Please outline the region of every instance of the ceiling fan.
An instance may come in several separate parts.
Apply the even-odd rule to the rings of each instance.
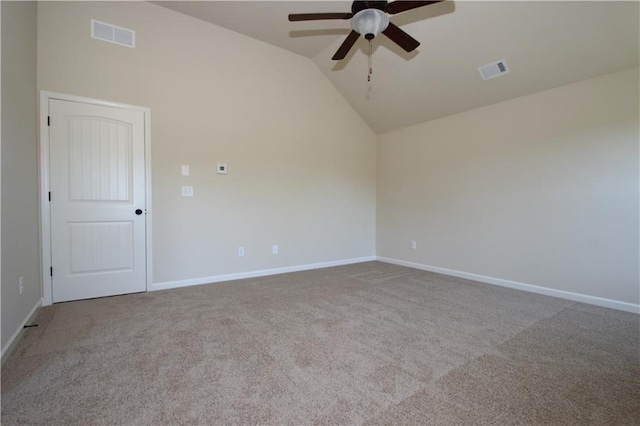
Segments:
[[[389,21],[388,15],[393,15],[413,9],[440,2],[444,0],[426,1],[405,1],[397,0],[392,2],[384,1],[354,1],[350,13],[321,13],[289,14],[288,21],[328,20],[339,19],[346,20],[351,19],[352,30],[331,59],[336,60],[343,60],[361,35],[370,42],[378,35],[382,33],[407,52],[411,52],[421,44],[400,28]]]

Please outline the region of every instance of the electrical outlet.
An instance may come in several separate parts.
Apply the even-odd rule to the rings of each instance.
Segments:
[[[273,245],[272,248],[272,254],[278,254],[278,245]]]
[[[418,249],[417,248],[417,242],[414,240],[412,240],[411,243],[411,248],[414,250]]]
[[[19,279],[19,294],[23,294],[24,288],[24,279],[25,278],[21,277]]]
[[[239,247],[238,250],[238,255],[239,257],[243,257],[245,254],[245,248],[243,247]]]

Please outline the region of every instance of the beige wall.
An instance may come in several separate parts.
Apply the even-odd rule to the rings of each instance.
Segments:
[[[637,304],[639,300],[639,76],[637,68],[576,83],[381,135],[378,146],[377,191],[377,255],[389,258]],[[417,240],[417,250],[411,250],[410,240]]]
[[[37,8],[35,2],[10,2],[2,1],[1,86],[2,101],[1,192],[2,196],[1,229],[2,238],[1,299],[2,318],[1,341],[3,350],[11,337],[41,298],[38,228],[38,189],[36,119],[36,34]],[[19,293],[19,278],[24,276],[24,293]]]
[[[617,73],[463,113],[379,136],[376,205],[376,137],[310,61],[286,51],[148,3],[42,2],[38,15],[38,88],[150,107],[152,111],[154,282],[180,280],[374,255],[376,242],[375,223],[377,214],[377,255],[397,259],[638,304],[638,69]],[[89,19],[93,18],[137,30],[137,49],[130,49],[90,39]],[[181,185],[194,185],[195,198],[181,198]],[[215,175],[215,163],[226,162],[230,171],[228,176]],[[181,164],[191,165],[191,177],[180,177]],[[280,245],[280,255],[270,255],[271,244]],[[248,255],[237,258],[237,246],[244,246]],[[410,250],[411,239],[418,240],[418,250]]]
[[[153,237],[154,283],[370,256],[375,254],[375,173],[376,137],[309,59],[150,3],[43,2],[38,7],[38,89],[47,90],[150,107],[153,168]],[[89,38],[90,18],[137,30],[137,48],[130,49]],[[227,162],[230,174],[221,177],[215,173],[216,162]],[[195,198],[181,198],[181,185],[194,185]],[[180,165],[189,164],[192,176],[180,177]],[[279,244],[280,255],[271,255],[271,244]],[[246,247],[246,257],[237,257],[238,246]]]

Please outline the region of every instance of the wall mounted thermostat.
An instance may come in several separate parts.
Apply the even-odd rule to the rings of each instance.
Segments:
[[[227,174],[227,167],[226,163],[217,163],[217,174]]]

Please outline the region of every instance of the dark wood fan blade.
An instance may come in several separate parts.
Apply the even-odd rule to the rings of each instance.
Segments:
[[[345,40],[336,52],[332,58],[332,60],[339,60],[344,59],[349,51],[357,41],[360,35],[355,31],[352,30]]]
[[[417,48],[421,44],[408,34],[394,24],[389,21],[389,26],[382,33],[385,35],[403,49],[408,52],[410,52]]]
[[[386,12],[391,15],[399,13],[413,9],[425,6],[443,1],[444,0],[426,1],[407,1],[400,0],[389,3],[386,8]]]
[[[349,19],[354,15],[350,13],[311,13],[307,14],[288,14],[288,20],[293,22],[294,21],[324,20],[339,19]]]

